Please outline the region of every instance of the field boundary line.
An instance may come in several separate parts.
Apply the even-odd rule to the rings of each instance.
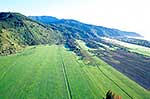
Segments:
[[[100,68],[98,64],[95,64],[100,72],[107,78],[110,80],[121,90],[128,96],[132,99],[134,98],[131,96],[122,88],[113,80],[104,73]]]
[[[76,58],[77,57],[73,56],[76,60],[77,64],[79,65],[82,70],[82,72],[84,72],[87,77],[87,79],[85,79],[89,82],[87,83],[90,83],[90,80],[93,85],[94,83],[90,77],[89,77],[87,73],[89,73],[89,71],[83,69],[81,65],[82,65]],[[95,95],[95,93],[93,91],[92,93]],[[86,64],[83,63],[83,65],[86,65]],[[100,99],[103,98],[102,96]],[[105,94],[104,91],[103,93]],[[94,86],[95,86],[95,85],[94,84]],[[98,98],[99,98],[99,97],[98,96]]]
[[[72,99],[72,92],[71,92],[71,88],[69,83],[69,79],[68,79],[67,72],[66,72],[66,67],[65,67],[64,61],[63,62],[62,53],[60,52],[60,50],[58,51],[59,52],[59,55],[61,60],[61,63],[62,63],[63,73],[64,74],[64,78],[66,83],[66,86],[68,91],[68,94],[69,94],[69,99]],[[59,48],[60,49],[60,48]]]
[[[12,62],[14,63],[9,66],[8,67],[6,71],[4,71],[0,77],[0,81],[4,78],[7,73],[7,72],[11,70],[11,67],[12,69],[15,64],[16,64],[16,60],[15,62]]]
[[[122,88],[113,80],[103,72],[97,63],[95,63],[95,64],[100,72],[107,78],[111,81],[121,90],[129,97],[132,99],[134,98],[131,96]],[[93,58],[92,58],[92,59],[96,60]],[[91,54],[90,53],[90,55],[91,55]]]

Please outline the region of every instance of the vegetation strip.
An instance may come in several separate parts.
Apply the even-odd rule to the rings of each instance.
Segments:
[[[17,62],[13,62],[13,64],[9,66],[5,72],[1,75],[0,80],[1,82],[2,80],[5,76],[7,73],[7,72],[11,70],[12,67],[13,69],[13,67],[16,63]]]
[[[70,86],[67,74],[64,62],[62,56],[62,55],[59,50],[59,53],[62,64],[64,76],[64,78],[66,82],[66,86],[68,90],[69,98],[70,99],[72,99],[72,95]]]
[[[80,62],[77,60],[76,61],[82,70],[83,73],[84,71],[84,73],[87,77],[87,78],[88,83],[90,80],[93,85],[94,85],[94,82],[92,82],[92,79],[87,75],[88,71],[83,69]],[[103,92],[102,90],[103,94],[105,94],[104,90]],[[94,91],[93,94],[95,94]],[[102,96],[101,98],[103,98]],[[75,56],[74,57],[75,59]],[[84,63],[84,65],[85,65],[85,64]]]
[[[119,88],[128,96],[132,99],[134,98],[131,96],[122,88],[113,80],[109,77],[102,71],[98,65],[97,63],[96,65],[97,67],[100,72],[102,72],[102,74],[110,80],[117,86],[119,87],[117,88]]]

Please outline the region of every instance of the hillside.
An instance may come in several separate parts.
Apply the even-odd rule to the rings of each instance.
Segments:
[[[135,39],[135,37],[141,37],[142,39],[142,36],[137,33],[133,32],[129,32],[123,31],[116,29],[108,28],[101,26],[97,26],[83,23],[75,20],[69,19],[57,19],[56,17],[46,16],[30,16],[28,17],[36,21],[40,22],[44,24],[48,24],[49,25],[55,29],[60,31],[64,33],[65,35],[67,31],[67,35],[70,34],[73,38],[80,39],[85,39],[89,38],[91,39],[95,38],[104,37],[114,38],[121,41],[129,43],[143,46],[148,47],[150,47],[150,41],[139,39]]]
[[[16,52],[28,45],[37,45],[42,44],[55,43],[59,40],[58,39],[60,36],[58,32],[59,31],[55,31],[49,27],[49,28],[46,26],[42,24],[32,20],[27,17],[23,15],[18,13],[3,12],[1,13],[0,14],[0,46],[0,54],[3,55],[11,54]]]

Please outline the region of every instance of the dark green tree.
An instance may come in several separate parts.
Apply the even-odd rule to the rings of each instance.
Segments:
[[[122,97],[118,95],[117,95],[110,90],[106,93],[106,99],[122,99]]]

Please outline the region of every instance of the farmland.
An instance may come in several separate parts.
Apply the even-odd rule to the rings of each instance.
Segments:
[[[131,79],[133,80],[146,89],[150,90],[150,78],[147,76],[150,75],[150,64],[149,66],[150,62],[150,57],[145,57],[142,55],[137,54],[122,50],[117,50],[113,51],[107,50],[98,50],[93,53],[97,53],[100,55],[97,55],[97,56],[116,69],[127,76]]]
[[[150,92],[140,86],[136,83],[125,76],[107,64],[103,61],[95,57],[96,62],[97,60],[97,65],[95,66],[85,64],[81,59],[72,52],[60,45],[42,45],[38,46],[34,46],[28,47],[23,51],[19,53],[6,56],[0,56],[0,99],[101,99],[105,96],[106,92],[110,89],[114,92],[122,96],[123,99],[148,99],[150,96]]]
[[[150,56],[150,48],[137,45],[133,44],[131,44],[120,41],[114,39],[106,38],[102,38],[106,40],[107,40],[107,41],[112,43],[115,44],[123,46],[127,48],[132,52],[134,52],[148,56]]]

